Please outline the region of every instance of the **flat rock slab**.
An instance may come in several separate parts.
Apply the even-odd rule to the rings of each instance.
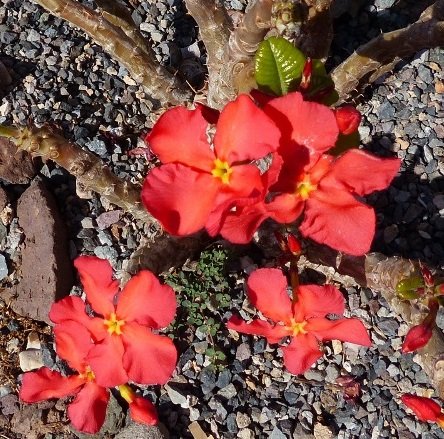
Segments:
[[[136,423],[132,422],[116,435],[114,439],[168,439],[169,435],[163,425],[159,424],[159,426],[149,426]]]
[[[37,178],[20,198],[17,207],[17,215],[25,236],[25,240],[22,249],[21,279],[19,284],[8,290],[2,292],[2,296],[16,297],[11,304],[13,310],[20,314],[31,318],[49,323],[48,313],[53,302],[69,294],[73,281],[72,266],[68,252],[68,243],[64,224],[58,212],[55,201],[42,182]]]
[[[28,184],[35,175],[35,170],[30,155],[23,151],[17,151],[17,147],[11,142],[8,139],[0,137],[0,179],[12,184]]]

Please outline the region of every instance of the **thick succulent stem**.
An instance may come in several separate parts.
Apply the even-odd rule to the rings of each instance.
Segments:
[[[147,52],[147,46],[138,47],[134,39],[137,34],[136,29],[132,36],[128,36],[129,22],[122,19],[125,23],[123,30],[106,19],[97,11],[90,9],[78,2],[71,0],[33,0],[53,14],[67,21],[85,32],[108,53],[128,70],[135,80],[141,84],[149,96],[163,106],[185,104],[191,100],[192,94],[175,76],[157,62],[152,51]]]
[[[338,275],[341,282],[345,279],[380,293],[394,312],[401,316],[406,323],[412,326],[418,324],[423,321],[429,311],[419,303],[404,301],[397,296],[396,289],[398,282],[411,276],[421,276],[419,262],[399,257],[388,257],[379,253],[370,253],[361,257],[355,257],[341,254],[327,247],[314,244],[308,248],[306,259],[301,260],[301,265],[321,272],[329,278],[334,278]],[[444,338],[442,330],[435,326],[433,333],[433,337],[425,347],[419,350],[413,360],[422,366],[428,375],[440,398],[444,399]],[[442,273],[434,276],[437,278],[442,277]]]
[[[229,101],[234,99],[239,93],[247,92],[255,86],[254,75],[254,55],[258,46],[265,36],[270,26],[272,0],[256,0],[247,10],[238,26],[233,31],[231,21],[226,12],[221,6],[216,6],[215,0],[185,0],[188,10],[198,24],[200,31],[201,37],[206,47],[208,56],[208,69],[209,70],[207,104],[214,108],[221,108]]]
[[[231,20],[227,12],[223,6],[217,5],[215,0],[185,0],[186,6],[190,14],[198,24],[200,36],[205,46],[207,53],[208,83],[208,90],[207,103],[212,107],[219,108],[216,95],[218,93],[225,95],[225,88],[231,88],[231,83],[220,84],[219,72],[224,61],[226,47],[227,47],[233,25]]]
[[[384,74],[393,69],[397,62],[412,55],[421,50],[444,45],[444,0],[439,0],[424,11],[416,22],[402,29],[382,34],[362,46],[341,64],[332,71],[332,77],[341,102],[346,100],[363,85],[368,85]]]
[[[143,36],[132,18],[130,11],[122,4],[117,0],[96,0],[96,3],[100,9],[103,17],[113,25],[123,30],[123,31],[135,44],[138,48],[142,50],[151,57],[155,57],[154,51]]]
[[[138,219],[150,224],[155,221],[142,206],[140,198],[140,187],[129,182],[120,179],[95,155],[82,149],[48,127],[36,128],[29,129],[25,128],[20,129],[0,126],[0,136],[8,137],[16,144],[17,148],[28,152],[33,156],[39,156],[46,160],[52,160],[77,178],[77,182],[84,190],[96,192],[109,201],[125,210]]]

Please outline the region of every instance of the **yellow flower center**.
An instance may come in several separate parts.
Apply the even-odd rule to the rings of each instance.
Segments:
[[[310,180],[309,176],[305,176],[302,180],[297,183],[296,189],[296,193],[304,200],[308,199],[309,197],[310,192],[317,189],[317,185],[313,185]]]
[[[219,159],[215,159],[214,162],[214,167],[211,173],[212,173],[213,177],[218,178],[220,178],[223,184],[228,184],[230,179],[230,177],[233,171],[232,169],[226,161],[222,161]]]
[[[81,374],[80,375],[81,378],[91,382],[95,380],[95,375],[93,371],[91,370],[90,366],[88,366],[84,369],[86,370]]]
[[[305,334],[308,332],[304,329],[308,321],[296,322],[293,318],[290,320],[290,324],[286,326],[286,329],[292,332],[292,336],[296,336],[300,334]]]
[[[121,327],[125,324],[125,320],[118,320],[116,315],[115,313],[111,313],[108,319],[104,319],[104,323],[107,328],[108,333],[111,334],[121,335],[122,333]]]

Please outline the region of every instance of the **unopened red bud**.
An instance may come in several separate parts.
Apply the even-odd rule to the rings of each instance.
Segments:
[[[300,88],[303,90],[307,90],[309,88],[311,81],[311,79],[313,68],[312,58],[307,58],[306,62],[305,62],[302,74],[302,76],[300,84]]]
[[[411,328],[407,334],[401,349],[402,353],[406,353],[413,352],[425,346],[429,341],[432,336],[432,330],[431,326],[427,324],[422,323]]]
[[[300,254],[302,249],[299,241],[293,234],[289,234],[287,238],[287,242],[289,251],[294,255],[298,255]]]
[[[420,267],[421,273],[422,275],[426,286],[430,286],[429,287],[434,285],[434,278],[429,268],[424,265],[421,262]]]
[[[345,106],[335,110],[336,119],[339,130],[341,134],[347,135],[351,134],[357,130],[361,121],[361,114],[357,109],[352,106]]]

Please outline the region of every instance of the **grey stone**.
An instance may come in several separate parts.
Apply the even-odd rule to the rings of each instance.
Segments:
[[[0,280],[2,280],[6,277],[8,276],[8,268],[5,257],[1,254],[0,255]]]
[[[236,359],[240,361],[246,360],[250,358],[251,358],[251,351],[250,347],[248,343],[241,343],[243,344],[239,345],[236,351]]]

